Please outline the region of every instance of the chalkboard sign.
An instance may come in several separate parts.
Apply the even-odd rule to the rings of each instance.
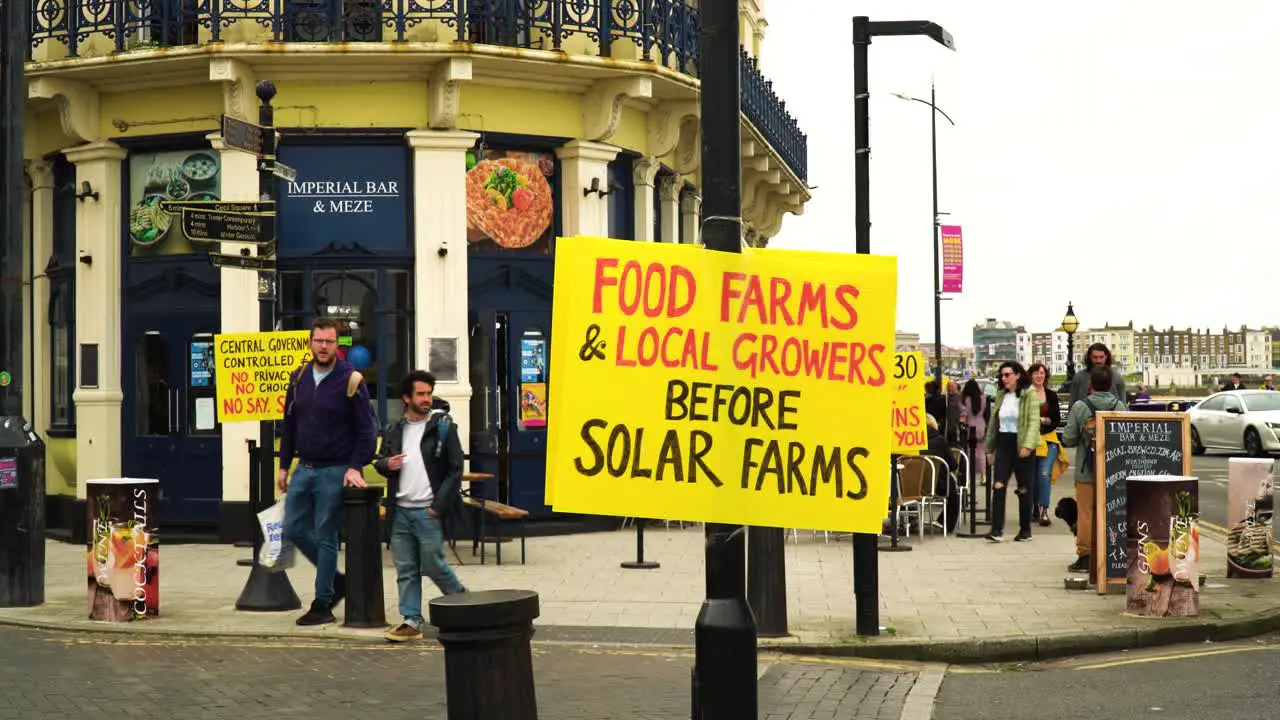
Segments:
[[[1182,413],[1126,412],[1098,412],[1095,439],[1095,450],[1097,461],[1094,552],[1091,558],[1098,594],[1106,594],[1111,585],[1123,590],[1129,568],[1129,560],[1126,547],[1127,523],[1126,478],[1132,476],[1191,475],[1189,415]]]

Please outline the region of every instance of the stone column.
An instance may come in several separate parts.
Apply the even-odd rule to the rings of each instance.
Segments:
[[[660,209],[658,241],[668,243],[679,243],[679,224],[681,220],[680,195],[682,188],[682,183],[676,175],[662,175],[658,180],[657,187],[661,205]]]
[[[595,194],[584,196],[584,190],[590,187],[593,179],[598,179],[601,190],[609,190],[608,164],[615,159],[619,151],[618,147],[582,140],[573,140],[558,148],[555,155],[561,160],[562,232],[564,236],[582,235],[608,237],[608,199]]]
[[[655,158],[648,155],[635,161],[633,168],[634,200],[634,214],[635,222],[634,237],[635,241],[651,242],[655,241],[655,206],[654,197],[656,176],[662,164]]]
[[[257,272],[224,267],[220,271],[220,333],[258,332],[259,318]],[[255,422],[224,423],[221,427],[222,455],[222,499],[224,503],[247,503],[249,499],[249,460],[245,441],[259,439],[259,424]],[[207,136],[213,150],[219,153],[221,169],[221,198],[226,201],[258,201],[259,180],[256,155],[228,148],[218,132]],[[219,244],[218,252],[237,256],[244,247],[256,255],[257,245],[225,242]]]
[[[51,416],[50,394],[52,369],[49,354],[51,337],[48,315],[50,284],[43,271],[53,252],[53,210],[54,184],[52,163],[41,160],[27,160],[26,170],[31,182],[30,222],[31,243],[28,250],[34,263],[36,277],[31,280],[32,323],[29,347],[35,349],[34,367],[28,368],[24,378],[30,378],[30,387],[25,389],[31,405],[31,413],[28,417],[36,431],[43,436],[50,424]]]
[[[77,415],[77,498],[85,499],[85,480],[120,477],[122,408],[121,372],[122,246],[123,202],[122,163],[128,152],[111,141],[97,141],[64,151],[65,155],[76,167],[76,187],[87,182],[99,195],[98,199],[87,198],[77,205],[77,254],[79,261],[91,257],[91,262],[76,262],[76,297],[77,335],[75,348],[77,375],[73,396]],[[80,375],[84,370],[80,349],[87,344],[98,347],[98,388],[80,387]]]
[[[465,447],[470,429],[470,364],[468,324],[468,278],[466,226],[466,151],[475,146],[478,133],[444,130],[414,130],[405,135],[413,151],[415,344],[414,367],[431,371],[437,376],[436,395],[450,403],[452,413]],[[431,365],[432,339],[437,339],[436,366]],[[450,341],[454,346],[454,356],[450,362],[447,348]]]
[[[686,244],[701,245],[701,217],[700,213],[702,197],[692,189],[684,193],[681,202],[682,220],[684,227],[684,240]]]

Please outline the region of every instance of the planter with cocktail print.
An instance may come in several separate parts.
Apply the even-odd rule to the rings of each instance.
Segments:
[[[155,516],[153,499],[158,485],[157,481],[118,479],[89,481],[87,485],[88,540],[87,557],[89,619],[110,622],[126,622],[156,617],[159,613],[158,537],[154,523]]]
[[[1167,477],[1131,477],[1126,481],[1127,499],[1129,564],[1126,613],[1144,617],[1191,617],[1199,615],[1199,562],[1200,550],[1197,505],[1197,481],[1193,478]]]

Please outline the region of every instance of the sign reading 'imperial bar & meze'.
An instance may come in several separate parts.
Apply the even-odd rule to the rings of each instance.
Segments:
[[[296,169],[298,180],[279,184],[281,255],[310,254],[331,245],[342,246],[358,245],[369,251],[406,250],[410,245],[408,217],[411,207],[408,175],[409,163],[408,150],[400,145],[375,145],[354,146],[310,145],[280,147],[281,161]]]

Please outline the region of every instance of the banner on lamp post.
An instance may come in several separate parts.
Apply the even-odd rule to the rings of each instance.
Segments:
[[[942,293],[962,293],[963,277],[963,246],[961,226],[955,225],[944,225],[940,227],[943,259],[942,270]]]

